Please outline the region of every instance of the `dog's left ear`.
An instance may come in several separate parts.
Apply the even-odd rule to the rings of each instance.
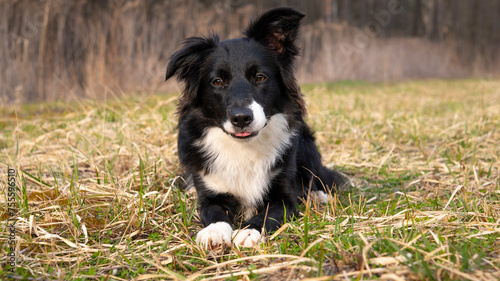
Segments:
[[[295,111],[302,116],[306,116],[306,107],[299,87],[296,81],[293,70],[293,64],[295,57],[299,52],[299,48],[295,44],[295,40],[297,36],[301,20],[305,15],[291,8],[277,8],[267,12],[255,21],[251,23],[244,33],[249,38],[263,45],[276,53],[280,68],[282,78],[288,96],[294,103]]]
[[[285,7],[273,9],[267,12],[248,26],[244,33],[248,37],[275,51],[280,59],[288,59],[291,63],[294,56],[298,55],[298,47],[294,44],[297,35],[301,20],[305,15],[292,8]]]

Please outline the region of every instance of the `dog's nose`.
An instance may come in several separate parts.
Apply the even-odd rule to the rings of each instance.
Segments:
[[[230,122],[235,126],[241,128],[243,128],[249,125],[253,120],[253,115],[252,111],[248,108],[239,108],[232,110],[230,116]]]

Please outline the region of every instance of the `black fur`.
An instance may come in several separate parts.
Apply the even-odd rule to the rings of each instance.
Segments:
[[[325,168],[321,163],[321,156],[315,145],[313,134],[302,118],[306,115],[305,105],[293,71],[293,63],[299,50],[295,43],[299,27],[303,14],[291,8],[279,8],[267,12],[249,26],[244,33],[246,37],[220,42],[216,34],[206,38],[196,37],[187,39],[181,49],[172,55],[166,74],[166,80],[175,75],[185,85],[178,107],[179,120],[178,153],[186,175],[191,176],[199,198],[200,217],[205,226],[218,222],[237,223],[242,206],[240,199],[228,193],[216,193],[207,188],[201,176],[210,173],[211,162],[197,144],[203,137],[207,129],[215,127],[223,129],[222,125],[230,113],[229,109],[244,103],[251,97],[263,107],[267,118],[280,113],[285,115],[290,133],[294,132],[290,145],[278,158],[271,170],[281,172],[269,181],[270,188],[257,208],[257,214],[241,225],[259,230],[264,226],[267,231],[276,230],[285,218],[289,220],[296,212],[297,201],[300,196],[306,196],[309,190],[322,190],[326,187],[335,191],[335,187],[343,184],[344,180],[339,173]],[[256,72],[266,73],[267,79],[263,83],[256,81]],[[212,84],[214,77],[221,77],[222,85],[215,88]],[[242,69],[242,72],[231,72],[231,69]]]

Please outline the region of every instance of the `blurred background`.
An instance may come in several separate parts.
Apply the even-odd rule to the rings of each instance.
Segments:
[[[206,35],[213,31],[219,34],[222,40],[241,36],[242,29],[260,13],[277,6],[292,6],[306,14],[298,43],[302,52],[297,64],[297,77],[301,83],[344,80],[397,81],[411,79],[440,78],[486,78],[499,77],[500,70],[500,0],[315,0],[311,1],[291,0],[260,0],[250,1],[228,0],[46,0],[0,0],[0,103],[19,103],[84,97],[97,98],[110,95],[178,90],[175,81],[164,82],[165,69],[170,56],[188,36]]]

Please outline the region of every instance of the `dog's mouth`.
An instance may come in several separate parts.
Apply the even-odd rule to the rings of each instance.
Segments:
[[[238,129],[232,132],[229,132],[222,128],[224,131],[235,139],[244,140],[248,140],[253,138],[257,136],[263,128],[267,126],[267,121],[260,130],[256,130],[253,128],[248,128]]]
[[[231,136],[238,139],[246,139],[251,138],[257,135],[259,133],[257,132],[238,132],[236,133],[232,133]]]

